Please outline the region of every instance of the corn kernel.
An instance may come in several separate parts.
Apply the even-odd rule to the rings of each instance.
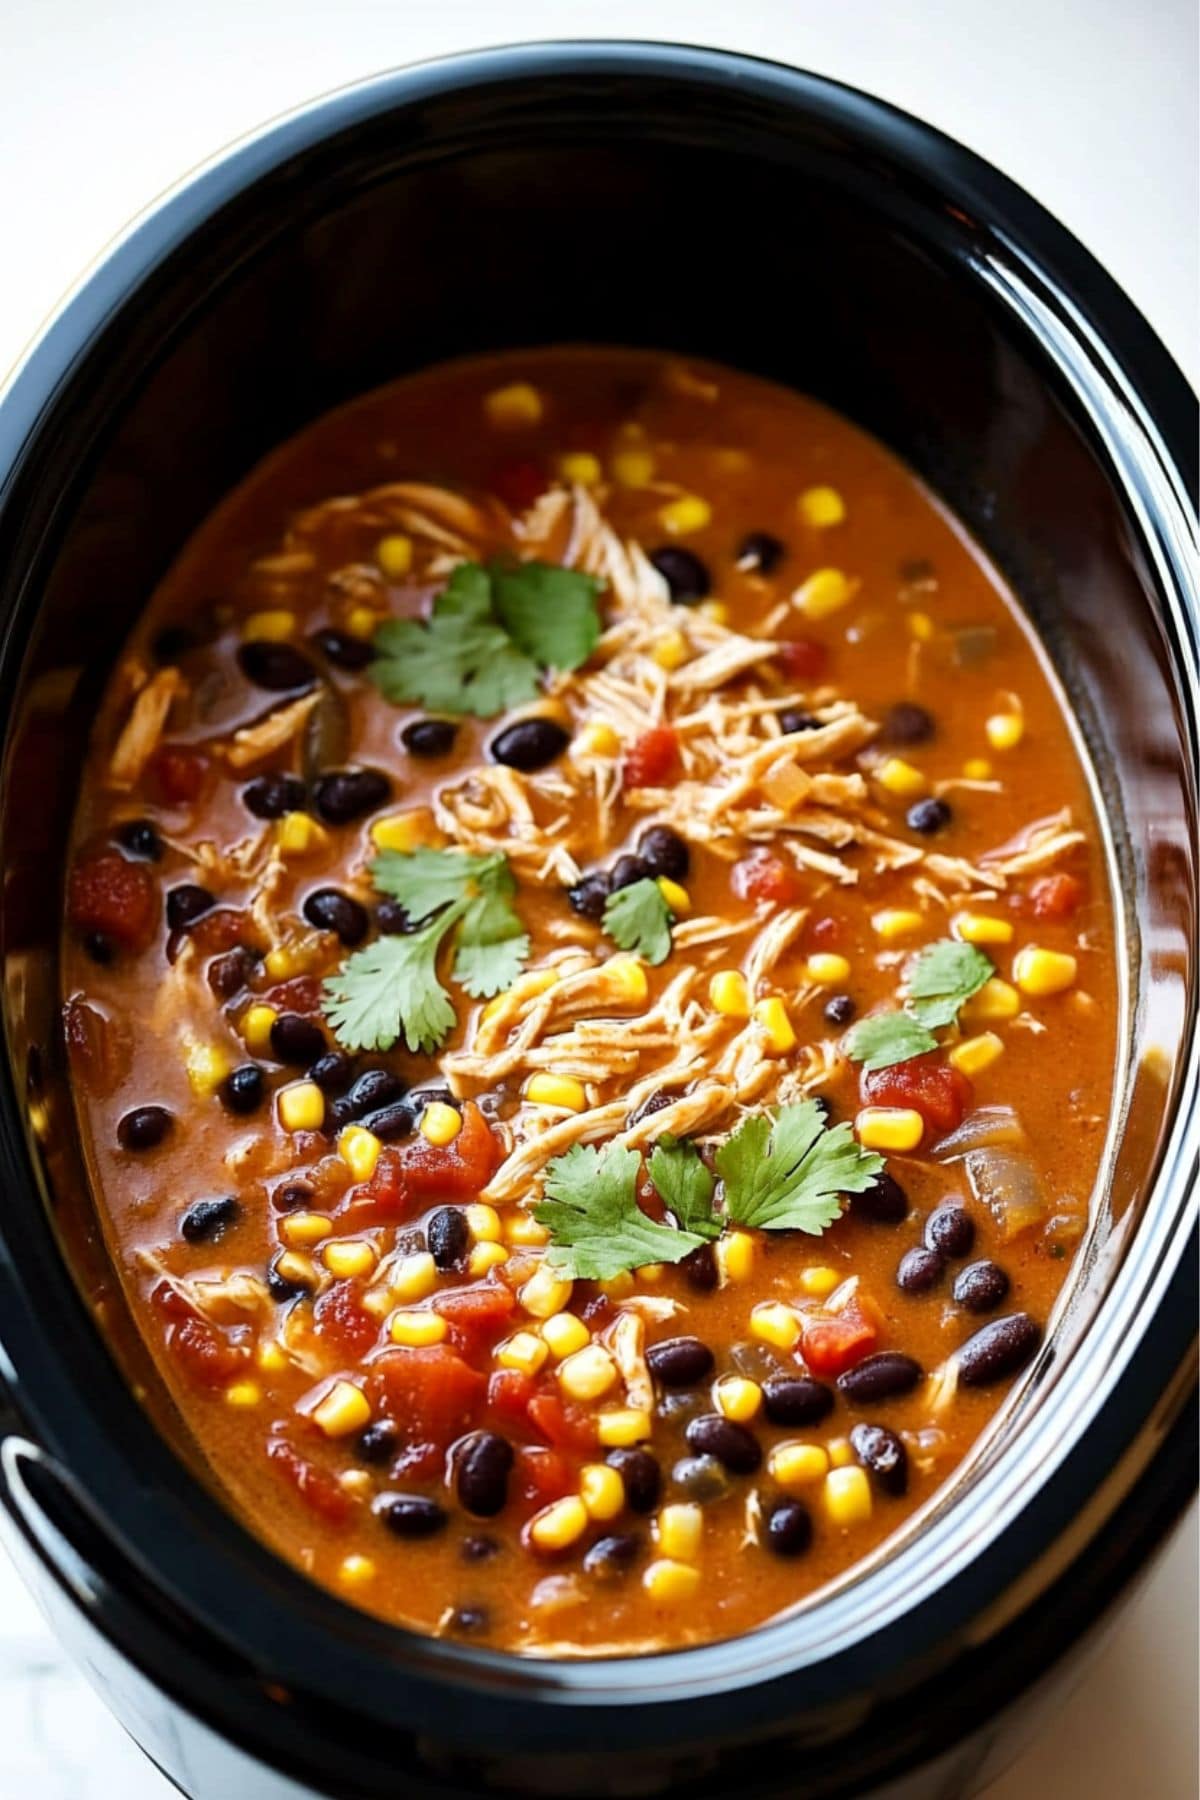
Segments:
[[[371,1416],[371,1407],[365,1395],[355,1384],[345,1380],[337,1380],[314,1410],[312,1416],[314,1422],[325,1435],[332,1438],[347,1436],[364,1428]]]
[[[536,426],[542,420],[544,409],[542,398],[538,390],[528,383],[516,382],[491,391],[484,398],[484,411],[490,425],[499,430],[514,430]]]
[[[306,813],[295,811],[286,814],[277,822],[275,835],[277,848],[284,857],[307,855],[327,847],[329,843],[329,835],[320,824]]]
[[[965,778],[974,781],[985,781],[990,779],[992,774],[992,764],[985,758],[972,758],[964,762],[962,772]]]
[[[689,660],[691,653],[689,642],[682,632],[676,630],[665,635],[654,645],[651,651],[652,660],[661,668],[667,671],[673,671],[681,667]]]
[[[729,606],[725,602],[714,599],[702,601],[696,610],[700,615],[713,622],[723,626],[728,625],[731,617]]]
[[[840,1437],[827,1441],[826,1450],[831,1467],[838,1468],[848,1466],[856,1461],[853,1448],[848,1438]]]
[[[241,635],[244,640],[284,642],[292,636],[296,628],[296,614],[288,609],[277,608],[258,611],[247,616],[242,622]]]
[[[995,1033],[985,1032],[963,1040],[949,1052],[948,1060],[957,1071],[972,1078],[993,1064],[1004,1052],[1004,1043]]]
[[[590,1342],[590,1331],[580,1318],[568,1312],[558,1312],[546,1319],[541,1327],[541,1335],[555,1359],[561,1359],[581,1349]]]
[[[965,942],[977,945],[994,944],[1006,944],[1012,940],[1014,933],[1013,923],[1005,919],[981,914],[965,912],[955,916],[952,921],[952,930],[957,937]]]
[[[668,1559],[659,1559],[650,1564],[643,1573],[643,1587],[653,1602],[665,1605],[675,1605],[684,1603],[696,1596],[701,1580],[700,1570],[692,1565]]]
[[[654,1284],[662,1280],[665,1271],[666,1265],[660,1262],[639,1265],[636,1274],[639,1280],[643,1283]]]
[[[503,1222],[503,1240],[511,1246],[526,1248],[542,1247],[550,1241],[550,1234],[546,1227],[529,1213],[519,1210],[510,1212]]]
[[[614,481],[621,486],[634,489],[646,487],[654,477],[656,464],[653,454],[646,449],[627,448],[614,453],[610,460],[610,472]]]
[[[602,473],[600,462],[594,454],[586,451],[564,452],[558,459],[558,471],[562,479],[569,483],[584,486],[592,486],[600,481]]]
[[[531,1332],[518,1332],[510,1339],[500,1345],[495,1353],[495,1361],[503,1368],[518,1370],[523,1373],[534,1375],[543,1367],[549,1355],[549,1349],[545,1343]]]
[[[818,953],[808,957],[805,966],[805,972],[809,980],[821,986],[842,986],[848,979],[851,972],[851,966],[847,958],[835,953]]]
[[[686,495],[663,505],[659,512],[660,526],[672,536],[686,535],[704,529],[711,521],[711,509],[707,501],[698,496]]]
[[[785,1055],[795,1047],[797,1040],[783,1001],[779,996],[771,996],[757,1002],[753,1008],[753,1016],[763,1031],[765,1041],[764,1048],[769,1055]]]
[[[339,1566],[339,1579],[344,1586],[357,1587],[368,1584],[376,1575],[376,1565],[370,1557],[357,1553],[351,1553],[344,1557]]]
[[[1012,985],[998,977],[992,977],[984,985],[963,1007],[960,1013],[960,1022],[967,1024],[1001,1022],[1016,1017],[1021,1009],[1020,995]]]
[[[908,616],[908,627],[910,635],[918,642],[930,642],[935,634],[935,624],[929,614],[923,611],[913,611]]]
[[[583,1500],[577,1496],[567,1496],[550,1504],[534,1515],[528,1526],[529,1537],[537,1548],[550,1552],[563,1550],[576,1541],[588,1527],[589,1517]]]
[[[187,1046],[185,1066],[188,1082],[192,1092],[199,1098],[210,1098],[232,1070],[232,1060],[224,1049],[215,1045],[193,1042]]]
[[[1024,718],[1020,713],[1008,712],[991,715],[985,722],[985,733],[992,748],[996,750],[1009,750],[1015,748],[1021,741],[1024,735]]]
[[[565,1309],[572,1297],[573,1283],[557,1276],[548,1264],[542,1263],[530,1278],[518,1291],[518,1299],[525,1310],[533,1316],[546,1320]]]
[[[699,1553],[703,1530],[703,1517],[701,1507],[691,1503],[676,1503],[663,1506],[657,1516],[657,1544],[666,1557],[683,1562],[693,1562]]]
[[[608,958],[603,966],[614,996],[630,1004],[638,1004],[645,1001],[648,995],[648,981],[645,968],[638,958],[629,954],[618,954]]]
[[[249,1409],[258,1405],[262,1399],[262,1391],[258,1384],[252,1381],[244,1380],[233,1384],[224,1391],[226,1403],[236,1408]]]
[[[601,1412],[596,1419],[597,1436],[601,1445],[606,1448],[628,1447],[647,1440],[651,1434],[651,1416],[648,1411],[636,1408],[619,1408]]]
[[[281,1241],[291,1248],[310,1247],[320,1242],[330,1234],[333,1228],[333,1221],[328,1215],[313,1211],[305,1211],[286,1215],[279,1220],[278,1231]]]
[[[283,1088],[276,1097],[279,1122],[287,1131],[319,1130],[324,1122],[325,1112],[325,1097],[320,1087],[313,1081],[303,1081]]]
[[[627,1298],[634,1291],[635,1285],[632,1274],[625,1269],[615,1275],[597,1284],[601,1292],[609,1299],[616,1300]]]
[[[524,1099],[531,1104],[552,1107],[575,1113],[585,1111],[587,1104],[586,1092],[582,1083],[573,1077],[557,1076],[547,1073],[539,1073],[529,1078],[524,1091]]]
[[[927,778],[921,770],[899,757],[887,757],[874,771],[875,779],[887,792],[898,798],[915,799],[924,794],[928,788]]]
[[[357,1497],[365,1497],[371,1494],[373,1487],[372,1478],[365,1469],[351,1468],[342,1471],[337,1477],[338,1485],[345,1491]]]
[[[714,1398],[718,1409],[725,1417],[738,1423],[747,1423],[758,1414],[762,1404],[762,1390],[758,1383],[748,1378],[734,1375],[723,1376],[714,1386]]]
[[[830,1470],[830,1462],[826,1451],[821,1446],[796,1443],[781,1443],[772,1451],[768,1460],[768,1469],[771,1476],[785,1492],[796,1493],[823,1480]]]
[[[672,913],[677,917],[687,916],[692,910],[691,896],[687,888],[667,876],[659,876],[657,880],[657,885],[662,896]]]
[[[716,1242],[715,1253],[722,1285],[747,1281],[753,1271],[757,1253],[755,1239],[746,1232],[734,1230],[725,1232]]]
[[[616,1517],[626,1504],[624,1483],[618,1471],[605,1463],[584,1465],[580,1475],[580,1496],[591,1519],[598,1522],[606,1522]]]
[[[766,1301],[755,1306],[750,1314],[749,1329],[753,1336],[784,1351],[791,1350],[800,1339],[801,1327],[794,1313],[780,1302]]]
[[[288,1249],[279,1255],[274,1264],[275,1269],[282,1278],[291,1283],[308,1288],[314,1288],[319,1284],[320,1275],[311,1258],[300,1250]]]
[[[710,979],[708,991],[710,1002],[716,1012],[725,1016],[740,1020],[749,1019],[751,1006],[748,986],[742,972],[735,970],[724,970],[716,972]]]
[[[359,1297],[359,1302],[364,1311],[378,1322],[386,1318],[395,1303],[394,1297],[387,1287],[377,1285],[369,1288]]]
[[[902,1154],[917,1149],[924,1135],[925,1123],[922,1115],[911,1108],[865,1107],[859,1111],[855,1120],[855,1133],[861,1146],[867,1149]]]
[[[872,1499],[867,1475],[862,1468],[855,1466],[831,1469],[825,1479],[823,1493],[825,1509],[831,1524],[841,1529],[850,1528],[869,1519],[872,1511]]]
[[[351,606],[344,616],[343,622],[346,630],[352,636],[366,640],[372,638],[380,622],[380,616],[373,608],[365,604]]]
[[[834,526],[843,522],[846,516],[845,504],[839,492],[830,486],[818,485],[804,491],[800,496],[797,504],[805,523],[814,528],[820,529]]]
[[[409,537],[401,533],[389,533],[379,540],[375,549],[375,558],[382,573],[390,581],[401,581],[410,574],[413,562],[413,544]]]
[[[474,1245],[469,1253],[467,1265],[469,1273],[474,1276],[482,1276],[494,1268],[502,1265],[509,1260],[509,1252],[503,1244],[491,1242],[482,1242]]]
[[[1061,993],[1074,984],[1077,974],[1077,960],[1073,955],[1030,945],[1022,948],[1014,959],[1012,972],[1014,981],[1020,991],[1032,997],[1044,997]]]
[[[337,1139],[338,1154],[349,1168],[356,1181],[367,1181],[373,1173],[382,1147],[381,1140],[372,1132],[363,1126],[352,1124],[343,1128]]]
[[[320,933],[311,933],[276,946],[268,952],[264,960],[264,972],[274,981],[286,980],[309,971],[317,962],[323,959],[323,947]]]
[[[273,1340],[264,1340],[256,1346],[255,1357],[256,1364],[264,1373],[273,1374],[283,1372],[289,1365],[289,1359],[279,1344]]]
[[[613,727],[606,722],[596,721],[587,725],[575,741],[574,755],[590,755],[604,757],[614,757],[619,753],[621,745],[620,737]]]
[[[835,1269],[827,1266],[814,1265],[806,1268],[801,1272],[798,1284],[802,1293],[807,1297],[820,1299],[830,1294],[840,1283],[841,1277]]]
[[[377,1261],[377,1253],[371,1244],[362,1240],[339,1240],[327,1244],[322,1252],[322,1260],[325,1266],[337,1279],[350,1279],[364,1277],[373,1272]]]
[[[448,1334],[447,1321],[435,1311],[407,1310],[394,1312],[389,1323],[389,1337],[393,1343],[407,1347],[429,1347],[443,1342]]]
[[[500,1216],[496,1209],[486,1203],[476,1202],[469,1205],[464,1209],[467,1225],[474,1242],[499,1242],[503,1236]]]
[[[240,1021],[240,1031],[247,1049],[256,1054],[264,1054],[270,1049],[271,1031],[278,1016],[277,1010],[263,1003],[254,1003],[247,1008]]]
[[[558,1371],[558,1379],[565,1392],[573,1399],[581,1401],[596,1400],[611,1390],[617,1379],[618,1371],[611,1355],[599,1344],[591,1343],[563,1360]]]
[[[424,1109],[419,1128],[422,1136],[435,1147],[443,1147],[454,1141],[462,1128],[462,1115],[454,1106],[442,1101],[433,1101]]]
[[[839,610],[849,603],[854,596],[855,588],[840,569],[832,568],[820,568],[807,578],[793,594],[792,602],[809,620],[819,621]]]
[[[376,820],[370,828],[370,835],[376,849],[409,852],[419,848],[438,848],[446,843],[445,836],[435,826],[432,814],[427,808],[417,808]]]
[[[872,926],[879,937],[887,943],[908,937],[921,930],[925,922],[922,914],[914,910],[894,908],[882,910],[872,915]]]
[[[430,1251],[418,1251],[402,1257],[387,1271],[388,1291],[393,1303],[400,1305],[411,1305],[428,1297],[436,1289],[438,1277],[436,1265]]]

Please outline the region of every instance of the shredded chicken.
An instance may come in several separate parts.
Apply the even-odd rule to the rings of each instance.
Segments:
[[[158,670],[137,693],[129,715],[109,759],[108,784],[113,788],[127,790],[135,786],[161,741],[172,704],[188,687],[177,667],[169,666]]]

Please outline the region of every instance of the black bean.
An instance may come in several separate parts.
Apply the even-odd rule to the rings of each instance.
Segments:
[[[369,920],[366,910],[359,902],[337,888],[327,887],[311,891],[305,898],[302,909],[305,919],[317,929],[334,932],[344,946],[353,947],[361,943],[367,935]]]
[[[360,671],[374,658],[374,649],[370,640],[339,629],[326,627],[319,630],[313,636],[314,644],[330,663],[337,667],[351,671]]]
[[[908,1460],[905,1445],[898,1435],[886,1427],[863,1422],[855,1425],[850,1432],[850,1441],[860,1462],[883,1492],[895,1497],[903,1496],[908,1484]]]
[[[661,1469],[655,1457],[647,1450],[636,1448],[621,1448],[610,1451],[605,1461],[621,1475],[625,1490],[626,1502],[634,1512],[647,1513],[654,1510],[658,1503],[662,1487]]]
[[[194,632],[180,625],[170,625],[160,630],[152,640],[151,649],[155,661],[161,665],[177,663],[182,657],[197,647],[198,640]]]
[[[297,1299],[308,1291],[304,1283],[284,1276],[273,1264],[267,1271],[266,1284],[271,1297],[280,1304]]]
[[[730,1492],[731,1482],[725,1469],[715,1456],[707,1454],[682,1458],[675,1463],[671,1471],[672,1484],[689,1499],[699,1504],[705,1504],[725,1497]]]
[[[907,810],[906,819],[908,828],[922,835],[933,835],[949,824],[952,817],[952,810],[945,800],[935,797],[928,797],[918,801]]]
[[[376,769],[354,769],[329,772],[319,777],[313,785],[313,799],[317,812],[325,822],[336,825],[350,823],[377,809],[388,801],[391,793],[391,783],[386,775]]]
[[[308,1072],[309,1078],[315,1082],[328,1097],[341,1095],[349,1085],[353,1071],[353,1060],[343,1052],[334,1050],[328,1052],[311,1065]]]
[[[675,1097],[665,1090],[659,1089],[649,1094],[632,1113],[627,1116],[627,1126],[631,1127],[640,1121],[664,1109],[672,1104]]]
[[[893,746],[911,746],[929,741],[935,733],[935,722],[930,713],[920,705],[907,701],[902,701],[892,706],[885,716],[881,732],[881,742]]]
[[[473,1604],[453,1607],[447,1622],[449,1630],[465,1634],[482,1634],[490,1628],[491,1620],[489,1610],[481,1604]]]
[[[799,1501],[792,1499],[782,1499],[775,1502],[766,1517],[764,1530],[767,1547],[777,1555],[788,1557],[802,1554],[810,1547],[813,1533],[811,1517],[806,1507]]]
[[[851,1209],[857,1216],[879,1223],[894,1224],[903,1220],[908,1214],[909,1204],[905,1191],[892,1175],[886,1170],[876,1177],[870,1188],[851,1196]]]
[[[148,1105],[131,1110],[122,1116],[117,1125],[117,1136],[120,1147],[128,1151],[144,1151],[159,1145],[173,1125],[173,1117],[167,1109],[158,1105]]]
[[[457,1496],[464,1508],[476,1516],[491,1517],[502,1511],[507,1501],[509,1478],[514,1458],[513,1448],[506,1439],[493,1432],[481,1431],[470,1436],[459,1448],[454,1459],[454,1473]]]
[[[676,1425],[693,1417],[707,1404],[707,1397],[686,1389],[672,1389],[662,1394],[656,1404],[656,1411],[659,1417],[668,1423]]]
[[[971,1387],[985,1386],[1014,1374],[1031,1359],[1041,1340],[1041,1328],[1028,1314],[1016,1313],[990,1322],[978,1330],[962,1345],[957,1354],[959,1383]]]
[[[311,1205],[314,1191],[310,1183],[301,1179],[287,1179],[278,1185],[271,1194],[271,1204],[276,1211],[285,1212],[295,1211]]]
[[[772,1375],[762,1383],[765,1416],[774,1424],[791,1427],[817,1424],[827,1417],[834,1407],[833,1390],[816,1379],[806,1376]]]
[[[430,1218],[427,1230],[429,1250],[437,1267],[443,1270],[453,1269],[464,1262],[470,1247],[470,1231],[465,1214],[460,1208],[448,1206],[438,1209]]]
[[[411,1135],[415,1129],[419,1118],[420,1110],[409,1098],[394,1101],[362,1116],[361,1123],[379,1139],[386,1142]]]
[[[733,1473],[750,1473],[759,1467],[762,1459],[761,1447],[755,1435],[746,1427],[715,1413],[708,1413],[691,1420],[685,1432],[687,1444],[697,1455],[712,1455]]]
[[[317,681],[317,672],[312,663],[294,647],[286,643],[267,640],[251,640],[240,646],[236,657],[243,675],[253,684],[272,692],[297,692],[311,689]]]
[[[170,931],[185,931],[216,905],[215,896],[207,889],[197,884],[184,883],[168,891],[166,898],[166,920]]]
[[[901,1290],[910,1294],[924,1293],[935,1287],[941,1279],[945,1268],[945,1261],[940,1251],[926,1247],[916,1247],[909,1250],[902,1258],[897,1270],[896,1281]]]
[[[245,988],[250,976],[261,960],[257,952],[245,946],[239,945],[213,958],[207,966],[207,978],[210,988],[216,997],[224,1001],[231,999]]]
[[[910,1392],[921,1379],[922,1371],[914,1359],[900,1352],[879,1352],[870,1356],[837,1378],[837,1386],[844,1396],[856,1404],[871,1404]]]
[[[276,1018],[270,1028],[270,1042],[273,1056],[280,1062],[292,1066],[307,1068],[325,1053],[328,1047],[324,1032],[316,1022],[296,1013],[284,1012]]]
[[[357,1456],[368,1464],[381,1465],[390,1461],[396,1449],[398,1438],[396,1427],[388,1420],[380,1420],[372,1423],[357,1438],[355,1447]]]
[[[614,892],[623,889],[648,878],[651,873],[649,866],[639,855],[626,852],[617,858],[611,870],[611,887]]]
[[[196,1201],[180,1218],[180,1233],[187,1242],[194,1243],[216,1240],[237,1220],[241,1209],[235,1195],[226,1195]]]
[[[465,1562],[478,1562],[488,1560],[500,1552],[500,1544],[496,1539],[481,1533],[466,1536],[462,1541],[459,1552]]]
[[[638,1556],[641,1548],[639,1538],[631,1534],[611,1534],[598,1540],[590,1547],[583,1560],[583,1568],[587,1574],[601,1581],[609,1582],[618,1580],[625,1575]]]
[[[434,1535],[445,1527],[448,1517],[445,1509],[432,1498],[420,1495],[387,1493],[378,1497],[374,1504],[376,1514],[389,1531],[402,1538],[424,1538]]]
[[[639,835],[637,852],[650,875],[682,882],[687,878],[690,867],[690,853],[687,843],[673,829],[661,824],[650,826]]]
[[[556,720],[543,716],[536,716],[518,721],[499,732],[490,742],[488,748],[493,761],[524,772],[534,772],[547,766],[563,754],[570,742],[570,733]]]
[[[266,1087],[264,1073],[256,1063],[246,1063],[235,1068],[222,1082],[219,1089],[220,1100],[227,1110],[237,1115],[244,1115],[254,1112],[262,1103],[265,1097]]]
[[[435,1103],[453,1106],[456,1110],[460,1110],[460,1103],[446,1085],[427,1081],[411,1088],[409,1098],[419,1114],[426,1108]]]
[[[163,842],[155,827],[149,820],[137,819],[126,822],[119,827],[116,834],[118,843],[132,855],[150,861],[160,861],[164,847]]]
[[[678,604],[692,605],[704,599],[710,593],[711,581],[708,569],[697,555],[682,546],[666,545],[650,552],[649,561],[667,583],[671,601]]]
[[[661,1385],[669,1388],[690,1387],[705,1379],[712,1371],[715,1358],[710,1348],[696,1337],[680,1336],[651,1345],[646,1352],[646,1362],[652,1374]]]
[[[782,710],[777,717],[782,732],[787,735],[814,730],[821,729],[824,722],[814,714],[803,709],[791,707]]]
[[[93,932],[86,935],[83,940],[83,947],[91,960],[102,967],[112,963],[115,955],[115,946],[112,940],[101,932]]]
[[[846,994],[839,994],[831,997],[826,1003],[823,1010],[826,1021],[837,1028],[848,1024],[854,1019],[857,1009],[856,1004],[852,997]]]
[[[739,545],[736,558],[737,566],[744,571],[756,571],[766,575],[772,573],[782,560],[785,553],[785,546],[778,538],[766,532],[756,531],[746,535]]]
[[[389,897],[380,901],[375,910],[375,921],[378,929],[382,934],[392,935],[408,934],[415,930],[418,921],[412,920],[406,909],[398,900]]]
[[[597,870],[585,874],[579,882],[567,890],[568,902],[572,909],[582,917],[597,922],[602,919],[607,901],[613,889],[612,878],[608,871]]]
[[[1007,1274],[995,1261],[981,1260],[965,1266],[957,1275],[952,1288],[952,1299],[971,1313],[991,1312],[1007,1298],[1011,1284]]]
[[[331,1130],[337,1131],[347,1124],[358,1121],[367,1114],[406,1097],[406,1084],[397,1074],[386,1068],[372,1068],[359,1075],[345,1094],[335,1100],[328,1113],[328,1122]]]
[[[242,802],[253,816],[266,820],[278,819],[291,812],[303,811],[306,806],[308,797],[306,785],[298,776],[282,773],[270,773],[256,777],[246,784],[241,791]]]
[[[946,1258],[957,1259],[969,1254],[976,1236],[974,1222],[964,1208],[956,1202],[949,1202],[938,1207],[927,1220],[924,1235],[927,1247],[939,1250]]]
[[[707,1292],[715,1290],[719,1283],[719,1268],[713,1246],[706,1242],[687,1255],[678,1266],[688,1284],[696,1291]]]
[[[424,718],[413,721],[404,727],[400,734],[401,742],[411,755],[421,758],[436,758],[446,756],[453,749],[459,727],[455,721],[439,718]]]

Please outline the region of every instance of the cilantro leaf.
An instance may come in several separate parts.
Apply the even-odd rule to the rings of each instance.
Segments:
[[[661,964],[670,955],[671,944],[670,926],[674,917],[656,881],[648,877],[619,889],[607,899],[603,915],[603,929],[621,949],[634,951],[652,965]]]
[[[516,645],[543,667],[572,671],[586,661],[600,636],[600,623],[595,600],[602,584],[591,576],[552,565],[530,562],[508,568],[493,566],[492,577],[495,610],[499,620]]]
[[[677,1263],[706,1241],[694,1232],[675,1229],[649,1220],[637,1204],[637,1185],[641,1159],[638,1152],[612,1143],[601,1150],[578,1144],[549,1163],[545,1179],[545,1197],[534,1210],[534,1217],[551,1232],[552,1241],[545,1254],[551,1267],[572,1278],[602,1280],[656,1262]]]
[[[494,865],[504,866],[503,855],[477,856],[454,849],[435,849],[422,847],[409,851],[383,851],[369,864],[373,884],[383,893],[398,901],[410,918],[419,922],[438,910],[475,891],[475,886],[485,881]]]
[[[473,998],[488,999],[513,983],[528,957],[531,941],[511,903],[517,885],[502,855],[479,860],[488,865],[476,877],[479,889],[462,920],[453,976]]]
[[[846,1055],[863,1064],[868,1072],[888,1067],[937,1048],[937,1041],[930,1030],[906,1012],[889,1011],[868,1016],[853,1026],[843,1041]]]
[[[341,969],[323,982],[326,1014],[342,1046],[352,1050],[387,1050],[402,1036],[410,1051],[426,1053],[438,1047],[455,1023],[455,1012],[439,979],[436,965],[439,946],[449,922],[444,914],[416,934],[386,936],[351,956]]]
[[[650,1177],[658,1193],[681,1228],[708,1239],[719,1237],[722,1227],[721,1221],[714,1217],[712,1204],[716,1181],[691,1141],[680,1141],[665,1133],[657,1142],[648,1164]]]
[[[842,1194],[865,1191],[885,1165],[882,1157],[857,1145],[848,1121],[827,1130],[817,1103],[810,1098],[772,1113],[748,1117],[716,1153],[716,1166],[723,1180],[726,1219],[752,1228],[796,1229],[818,1236],[840,1216]]]
[[[907,976],[908,998],[905,1010],[922,1025],[932,1030],[953,1023],[961,1006],[983,987],[995,972],[994,965],[975,945],[946,938],[924,948],[912,959]]]

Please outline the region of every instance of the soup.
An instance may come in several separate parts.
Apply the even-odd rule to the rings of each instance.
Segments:
[[[1087,1219],[1107,1124],[1117,1031],[1113,939],[1104,861],[1076,740],[1033,633],[993,568],[910,472],[854,427],[802,396],[726,370],[638,352],[562,350],[455,363],[398,383],[321,420],[254,472],[197,533],[155,596],[107,688],[81,793],[66,900],[64,1022],[99,1211],[115,1269],[186,1431],[230,1505],[277,1551],[349,1600],[399,1624],[533,1654],[607,1654],[699,1643],[754,1628],[844,1576],[931,1501],[1033,1360]]]

